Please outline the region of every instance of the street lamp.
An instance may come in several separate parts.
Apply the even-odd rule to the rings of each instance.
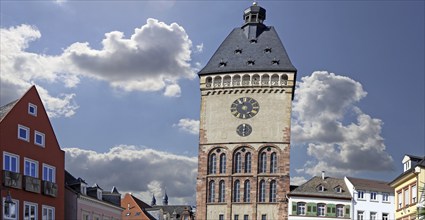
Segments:
[[[8,189],[7,194],[3,205],[3,198],[1,198],[1,206],[2,208],[1,212],[2,212],[0,216],[1,217],[0,219],[4,219],[3,218],[4,213],[7,217],[12,217],[16,216],[16,207],[15,207],[11,205],[15,204],[12,199],[11,194],[10,196],[10,192]],[[0,187],[0,192],[1,192],[1,188]],[[3,207],[4,204],[4,209]],[[11,208],[13,207],[13,209]],[[1,193],[0,194],[1,196]]]

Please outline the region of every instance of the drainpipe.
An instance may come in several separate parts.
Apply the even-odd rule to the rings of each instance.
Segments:
[[[356,190],[354,186],[353,187],[353,196],[351,200],[352,205],[351,214],[351,219],[356,219],[354,218],[355,216],[354,217],[355,212],[354,208],[355,206],[354,207],[355,202],[355,198]]]

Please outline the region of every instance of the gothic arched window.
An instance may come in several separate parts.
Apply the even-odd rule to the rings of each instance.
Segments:
[[[277,192],[277,188],[276,181],[274,180],[270,182],[270,191],[269,202],[277,202],[276,198]]]
[[[213,203],[215,198],[215,185],[214,181],[210,181],[209,183],[208,196],[208,202]]]
[[[216,155],[214,152],[212,155],[211,153],[209,160],[210,158],[209,163],[209,174],[215,174],[216,172]]]
[[[251,173],[251,152],[250,154],[249,152],[245,154],[245,173]]]
[[[248,180],[246,180],[244,184],[244,196],[243,201],[246,202],[250,202],[250,181]]]
[[[221,180],[219,184],[219,202],[225,202],[225,184],[224,180]]]
[[[261,202],[265,202],[266,190],[266,184],[264,180],[261,180],[259,186],[258,197],[258,201]]]
[[[220,155],[220,173],[226,173],[226,154],[224,153]]]
[[[260,155],[259,162],[259,173],[265,173],[266,171],[267,157],[266,152],[262,152]]]
[[[240,202],[240,181],[238,180],[236,180],[234,184],[234,202]]]
[[[235,155],[235,165],[234,172],[237,173],[241,173],[241,167],[242,169],[241,165],[242,167],[241,153],[239,152],[238,151]]]
[[[270,173],[276,173],[277,171],[277,155],[274,151],[271,155],[270,160]]]

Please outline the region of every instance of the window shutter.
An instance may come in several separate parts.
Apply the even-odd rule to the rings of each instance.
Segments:
[[[313,207],[317,204],[313,203],[308,203],[307,206],[307,213],[305,213],[309,216],[315,215],[315,212],[313,211]]]
[[[292,215],[298,214],[297,213],[297,202],[292,202]]]
[[[327,204],[327,211],[326,216],[331,217],[336,217],[336,205],[334,204]]]
[[[345,212],[344,216],[345,218],[349,218],[350,216],[350,205],[345,205]]]
[[[317,204],[315,203],[313,203],[312,208],[312,215],[315,215],[316,217],[317,213]]]

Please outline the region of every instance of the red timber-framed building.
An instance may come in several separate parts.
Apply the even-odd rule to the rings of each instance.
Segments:
[[[4,106],[0,107],[0,142],[2,171],[1,178],[1,188],[2,208],[1,219],[58,219],[56,220],[65,219],[64,212],[64,151],[61,150],[48,116],[35,86],[32,86],[21,98]],[[13,204],[4,203],[9,193],[12,198]]]

